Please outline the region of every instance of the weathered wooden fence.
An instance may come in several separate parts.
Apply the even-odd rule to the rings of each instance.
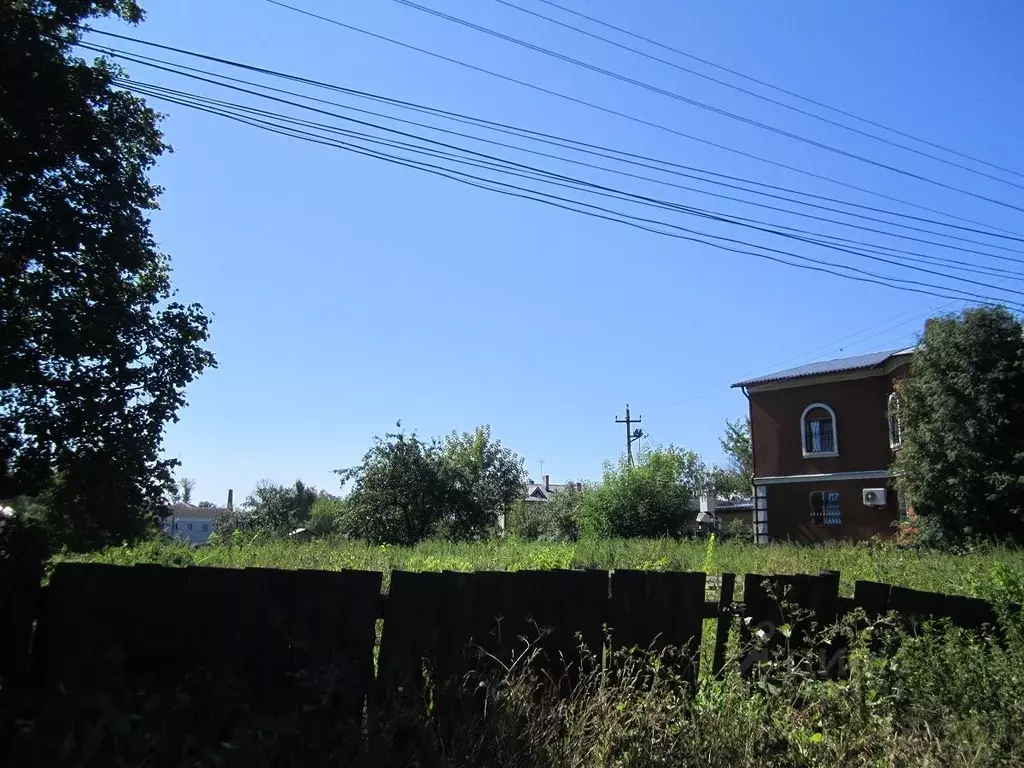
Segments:
[[[270,711],[285,705],[304,671],[330,669],[333,679],[332,711],[355,744],[365,713],[371,718],[384,707],[422,700],[425,659],[435,681],[456,679],[474,665],[480,652],[509,663],[528,638],[540,652],[533,661],[566,686],[581,671],[580,645],[589,650],[592,663],[601,664],[607,638],[615,648],[682,648],[680,673],[695,680],[705,619],[716,619],[711,673],[723,670],[730,628],[738,621],[744,639],[756,634],[767,642],[764,655],[784,641],[799,642],[812,621],[824,627],[859,606],[871,617],[895,610],[911,622],[926,616],[946,618],[968,629],[996,623],[993,607],[986,601],[917,591],[871,582],[857,582],[853,598],[839,597],[839,573],[786,576],[745,575],[742,603],[733,603],[735,576],[726,573],[717,585],[717,600],[707,600],[704,573],[583,570],[455,573],[393,572],[387,594],[381,594],[381,573],[222,568],[59,564],[43,588],[39,588],[40,568],[0,561],[0,677],[6,690],[29,684],[35,691],[93,689],[115,676],[156,689],[172,689],[198,667],[226,670],[252,692],[253,706]],[[832,646],[822,666],[831,668],[842,649]],[[751,671],[763,655],[751,653],[740,664]]]

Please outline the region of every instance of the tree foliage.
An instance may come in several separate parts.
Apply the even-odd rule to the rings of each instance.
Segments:
[[[457,540],[482,536],[495,528],[498,513],[508,508],[521,493],[523,486],[522,459],[493,439],[489,427],[481,427],[471,432],[451,435],[443,441],[423,442],[415,434],[393,433],[377,439],[357,467],[339,471],[343,484],[353,482],[342,527],[344,534],[377,543],[412,544],[430,536]]]
[[[467,538],[487,527],[488,515],[478,504],[449,462],[443,460],[443,448],[438,442],[423,442],[415,434],[391,433],[376,439],[359,466],[338,471],[343,485],[351,480],[353,487],[348,499],[350,506],[347,529],[350,535],[378,544],[395,544],[410,545],[429,537]]]
[[[493,438],[490,426],[486,425],[464,433],[453,432],[443,441],[440,458],[447,464],[460,488],[471,496],[478,507],[494,515],[507,509],[522,496],[525,485],[525,472],[523,459]]]
[[[580,511],[580,533],[587,537],[650,538],[679,535],[692,514],[691,501],[711,485],[711,472],[698,455],[691,451],[671,446],[642,452],[633,467],[622,459],[617,467],[606,466],[602,483],[583,494]]]
[[[970,309],[958,316],[949,316],[929,321],[922,342],[912,358],[910,376],[899,385],[902,444],[893,463],[899,487],[907,496],[919,520],[921,535],[927,541],[954,542],[973,537],[1001,537],[1024,543],[1024,339],[1019,321],[1005,309]]]
[[[724,436],[719,440],[722,451],[726,454],[728,461],[727,467],[720,469],[716,472],[715,484],[719,492],[728,495],[750,496],[751,490],[751,481],[754,471],[750,416],[743,419],[726,420]]]
[[[291,486],[280,485],[264,480],[259,483],[254,490],[246,499],[237,515],[237,529],[244,531],[260,532],[283,536],[301,526],[309,520],[313,506],[322,493],[314,487],[305,485],[301,480],[296,480]]]
[[[532,502],[519,498],[511,506],[506,516],[506,532],[510,535],[526,540],[535,540],[556,542],[565,541],[576,541],[579,537],[579,525],[584,495],[591,489],[584,487],[582,483],[567,482],[545,502]]]
[[[155,247],[147,213],[156,208],[160,191],[146,175],[166,147],[157,126],[158,116],[139,99],[113,86],[116,70],[103,60],[88,63],[72,54],[82,23],[111,14],[136,24],[143,16],[138,4],[127,0],[20,0],[0,5],[0,329],[0,497],[34,495],[46,507],[46,526],[72,548],[87,549],[145,533],[164,509],[175,460],[161,457],[162,431],[185,403],[183,388],[215,361],[202,344],[208,339],[208,320],[199,306],[174,302],[167,257]]]

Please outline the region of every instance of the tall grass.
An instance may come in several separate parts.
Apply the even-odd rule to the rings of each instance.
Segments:
[[[628,649],[611,654],[604,665],[586,657],[569,687],[547,678],[526,644],[510,660],[483,656],[480,667],[447,685],[432,680],[426,664],[421,688],[361,720],[342,719],[330,708],[338,683],[337,670],[322,670],[289,689],[289,695],[260,703],[241,680],[198,672],[176,690],[151,690],[116,675],[103,690],[81,691],[35,702],[34,718],[16,731],[11,766],[141,765],[265,766],[276,765],[351,765],[358,748],[363,766],[445,768],[647,768],[700,765],[715,768],[873,766],[1014,766],[1024,764],[1024,708],[1018,691],[1024,667],[1024,642],[1018,617],[999,638],[936,626],[908,634],[889,622],[851,621],[839,630],[846,636],[848,674],[837,680],[821,674],[815,653],[776,656],[749,679],[738,674],[739,648],[721,679],[705,677],[694,686],[678,674],[680,657]]]
[[[241,539],[235,541],[194,548],[182,543],[151,541],[134,546],[113,547],[85,555],[62,555],[59,559],[129,565],[137,563],[334,570],[353,569],[383,571],[386,577],[395,569],[416,571],[533,570],[580,568],[667,570],[771,574],[812,573],[822,570],[840,571],[842,593],[851,594],[856,580],[871,580],[931,591],[1024,602],[1024,551],[1000,546],[981,546],[958,553],[898,548],[888,543],[832,544],[811,547],[786,544],[755,545],[734,541],[718,541],[712,546],[697,540],[602,540],[571,543],[524,542],[509,538],[467,543],[428,540],[413,547],[373,546],[358,542],[340,540],[300,541]]]

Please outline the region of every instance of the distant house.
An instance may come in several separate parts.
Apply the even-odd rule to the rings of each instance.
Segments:
[[[831,539],[865,539],[893,534],[892,524],[901,516],[902,505],[892,481],[890,466],[902,440],[897,382],[908,375],[913,349],[900,349],[826,361],[774,373],[734,384],[748,395],[753,449],[755,502],[754,517],[756,539],[816,542]]]
[[[524,500],[528,502],[543,503],[548,502],[558,493],[573,486],[566,484],[552,484],[550,481],[550,475],[546,474],[541,477],[541,483],[528,482],[526,486]],[[580,490],[582,483],[574,483],[575,487]]]
[[[214,520],[217,516],[227,512],[227,508],[213,507],[200,507],[182,503],[171,504],[171,513],[163,519],[162,526],[165,533],[173,538],[181,539],[194,544],[200,544],[205,543],[213,529]]]

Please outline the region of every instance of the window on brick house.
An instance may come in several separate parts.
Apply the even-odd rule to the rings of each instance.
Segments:
[[[193,525],[192,523],[188,523],[188,530],[191,531],[193,530]]]
[[[900,447],[902,441],[901,402],[899,395],[895,392],[889,394],[887,410],[889,439],[891,449],[896,449]]]
[[[841,516],[839,498],[839,493],[834,491],[820,491],[810,493],[810,508],[811,522],[815,525],[824,526],[841,525]]]
[[[835,415],[830,407],[822,403],[815,403],[806,408],[801,417],[801,427],[803,454],[805,457],[824,456],[836,456],[838,452],[838,446]]]

